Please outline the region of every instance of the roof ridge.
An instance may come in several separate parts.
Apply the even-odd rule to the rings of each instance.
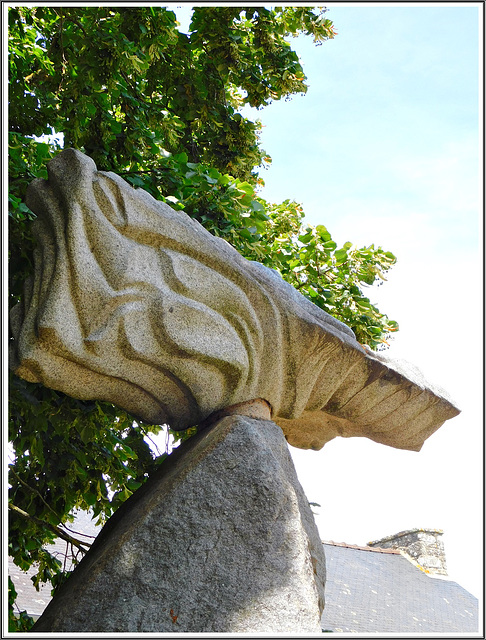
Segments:
[[[330,541],[322,540],[322,543],[334,546],[354,549],[368,552],[385,553],[387,554],[402,555],[398,549],[384,548],[367,546],[363,546],[341,542]]]

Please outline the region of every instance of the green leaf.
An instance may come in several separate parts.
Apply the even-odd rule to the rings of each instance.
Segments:
[[[327,229],[324,225],[317,225],[316,230],[318,234],[323,242],[326,242],[331,240],[331,236]]]
[[[127,482],[127,486],[131,491],[135,491],[142,486],[142,482],[135,481],[134,479],[129,479]]]
[[[312,241],[313,236],[312,232],[311,232],[298,236],[299,241],[305,244],[307,244],[311,239]]]
[[[250,205],[252,210],[256,212],[256,211],[260,211],[264,212],[265,210],[264,206],[259,202],[255,200],[252,200]],[[267,216],[264,217],[267,218]]]
[[[332,22],[317,18],[314,7],[200,6],[194,7],[190,37],[179,33],[175,13],[164,6],[73,6],[67,3],[63,7],[18,5],[9,7],[8,69],[9,75],[9,218],[9,304],[30,304],[23,285],[34,271],[33,214],[24,203],[27,186],[34,178],[47,178],[46,162],[58,152],[60,144],[39,139],[46,134],[63,134],[63,145],[86,151],[101,171],[111,171],[202,223],[209,232],[228,241],[246,258],[264,263],[277,271],[311,301],[351,327],[359,341],[375,348],[399,325],[379,312],[363,294],[363,287],[386,275],[395,260],[394,254],[371,246],[356,250],[349,241],[339,251],[326,226],[306,224],[302,205],[291,200],[273,204],[260,197],[258,189],[264,183],[258,172],[272,161],[260,144],[261,124],[242,114],[245,103],[261,109],[272,101],[305,92],[305,75],[289,37],[303,32],[319,43],[333,37]],[[23,482],[10,478],[9,499],[20,508],[54,525],[65,522],[73,508],[90,506],[101,520],[107,519],[159,464],[141,443],[146,434],[160,431],[160,425],[144,425],[119,408],[107,403],[78,401],[39,384],[23,382],[10,372],[8,436],[15,460],[11,468]],[[17,566],[29,568],[53,536],[12,515],[8,543]],[[61,569],[47,559],[40,581],[49,573],[61,582]],[[52,505],[52,511],[25,486],[32,487]],[[191,436],[190,429],[180,439]]]
[[[89,506],[93,506],[96,502],[97,498],[96,494],[90,491],[84,494],[84,499]]]
[[[334,252],[334,254],[335,258],[338,265],[342,264],[344,262],[348,259],[348,254],[346,250],[344,249],[339,249]]]

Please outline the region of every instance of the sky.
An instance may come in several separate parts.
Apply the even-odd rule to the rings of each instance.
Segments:
[[[430,382],[443,387],[463,412],[430,436],[419,453],[398,450],[361,438],[336,438],[317,452],[290,448],[297,474],[309,500],[321,506],[314,509],[321,539],[360,545],[404,530],[416,528],[442,529],[449,576],[482,601],[483,567],[483,323],[481,162],[479,36],[480,3],[400,3],[380,4],[332,2],[326,5],[338,36],[318,47],[307,37],[291,39],[308,79],[308,94],[274,103],[260,111],[246,110],[245,115],[263,121],[262,146],[273,159],[272,166],[261,174],[266,183],[261,195],[274,203],[290,198],[302,204],[309,224],[324,224],[339,246],[348,241],[359,246],[379,245],[398,256],[385,284],[366,289],[371,301],[401,326],[387,350],[390,357],[404,358],[416,365]]]
[[[261,173],[266,183],[261,195],[274,203],[290,198],[302,203],[309,225],[325,224],[338,246],[347,241],[359,246],[380,245],[399,259],[384,285],[365,290],[372,302],[401,326],[391,341],[388,356],[409,359],[433,383],[443,387],[463,412],[443,425],[417,453],[397,450],[362,438],[336,438],[317,452],[290,448],[297,473],[309,501],[320,504],[314,509],[321,539],[360,545],[411,528],[442,529],[450,578],[482,600],[484,527],[483,464],[483,393],[482,170],[479,41],[481,3],[395,3],[379,4],[330,2],[327,15],[338,33],[335,39],[315,47],[311,38],[301,37],[290,40],[301,59],[310,86],[306,95],[275,103],[257,112],[249,110],[244,113],[263,122],[262,145],[273,159],[271,167]],[[181,10],[174,7],[184,30],[190,8],[186,2]]]

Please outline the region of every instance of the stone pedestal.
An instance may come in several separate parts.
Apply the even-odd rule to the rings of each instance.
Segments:
[[[155,476],[125,503],[103,529],[89,552],[32,629],[36,632],[127,632],[320,633],[320,619],[324,604],[325,561],[323,549],[310,507],[297,478],[282,431],[274,422],[235,415],[226,417],[190,440],[167,459]]]

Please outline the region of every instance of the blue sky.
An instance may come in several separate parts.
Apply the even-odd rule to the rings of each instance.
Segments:
[[[317,47],[306,37],[291,40],[302,62],[310,86],[307,95],[272,104],[259,112],[244,112],[263,121],[262,145],[274,160],[270,168],[261,174],[266,183],[262,196],[277,203],[289,198],[303,204],[308,224],[324,224],[338,244],[350,241],[359,246],[374,244],[396,254],[398,261],[383,286],[367,289],[367,296],[401,326],[388,351],[391,357],[405,358],[420,368],[430,381],[444,387],[462,409],[461,415],[448,422],[429,438],[420,453],[400,451],[359,438],[332,440],[319,452],[291,449],[298,475],[309,500],[320,504],[316,518],[322,539],[360,544],[415,527],[443,528],[450,577],[477,596],[481,597],[483,536],[482,345],[483,323],[481,166],[479,85],[478,40],[481,3],[395,3],[372,5],[330,2],[327,17],[333,21],[338,37]],[[184,28],[190,5],[186,3],[181,10],[172,5]]]
[[[333,21],[338,37],[318,47],[304,37],[292,41],[301,58],[310,86],[307,95],[271,105],[253,115],[263,121],[262,144],[274,161],[263,175],[266,185],[262,195],[273,202],[291,198],[303,204],[308,224],[325,224],[339,245],[348,240],[360,246],[374,244],[395,253],[399,261],[383,286],[366,290],[371,300],[401,325],[388,354],[415,363],[430,381],[444,387],[462,409],[462,414],[446,424],[426,442],[420,453],[398,451],[363,439],[335,439],[317,453],[291,449],[297,472],[309,499],[321,505],[316,518],[323,539],[360,544],[409,528],[424,527],[443,529],[450,577],[479,597],[482,581],[482,321],[480,164],[478,35],[479,31],[479,4],[446,6],[436,4],[376,6],[329,3],[327,17]]]
[[[379,245],[397,256],[398,262],[383,285],[365,290],[373,303],[401,325],[387,354],[411,361],[433,383],[443,386],[462,410],[461,415],[449,421],[428,439],[420,453],[395,450],[363,438],[335,439],[318,452],[290,448],[299,478],[309,500],[320,504],[315,517],[322,539],[361,544],[414,527],[443,529],[449,576],[478,597],[482,595],[483,543],[483,472],[482,409],[483,391],[482,179],[480,118],[482,114],[478,41],[483,8],[479,2],[370,4],[330,2],[328,15],[339,35],[317,48],[308,37],[290,40],[301,59],[310,86],[306,95],[274,103],[260,111],[248,110],[245,115],[263,121],[262,145],[274,160],[270,168],[261,174],[266,183],[262,196],[275,203],[290,198],[302,203],[309,225],[325,224],[338,245],[348,241],[359,246]],[[185,31],[191,4],[172,5]]]
[[[482,338],[482,183],[480,114],[479,26],[482,22],[481,3],[390,3],[377,5],[330,2],[328,15],[339,35],[317,48],[308,37],[290,40],[301,59],[310,86],[306,95],[275,103],[259,111],[245,110],[246,116],[263,121],[262,144],[274,162],[262,175],[266,183],[262,196],[277,203],[289,198],[303,204],[308,224],[324,224],[339,245],[349,240],[360,247],[374,244],[396,254],[398,262],[383,285],[366,290],[371,300],[401,325],[387,354],[408,360],[421,369],[430,382],[444,387],[462,410],[461,415],[449,421],[427,440],[420,453],[395,450],[363,438],[335,439],[318,452],[290,448],[298,475],[309,500],[320,504],[315,517],[322,539],[361,544],[411,528],[443,529],[449,576],[478,597],[482,594],[483,545]],[[188,4],[176,12],[183,23],[188,13]]]
[[[388,7],[347,7],[330,5],[328,15],[338,29],[338,37],[317,48],[309,38],[294,39],[311,86],[306,97],[294,97],[291,102],[275,103],[258,114],[266,125],[262,138],[263,145],[273,158],[273,167],[265,173],[266,185],[265,195],[270,199],[294,198],[304,201],[308,221],[317,225],[325,217],[330,231],[340,235],[342,227],[353,223],[373,206],[383,219],[377,229],[370,228],[370,241],[387,240],[386,228],[402,208],[422,216],[426,224],[435,213],[429,201],[432,195],[440,206],[439,191],[448,200],[453,197],[470,198],[472,194],[458,193],[463,181],[472,181],[478,148],[478,50],[477,7],[398,6]],[[473,246],[478,242],[469,218],[459,217],[448,207],[443,209],[444,222],[455,227],[454,238]],[[451,242],[450,233],[441,233],[440,242]],[[344,242],[351,232],[350,228],[345,236],[335,238]],[[474,205],[468,211],[475,217]]]
[[[249,117],[262,119],[262,144],[274,161],[262,175],[266,183],[262,196],[277,203],[289,198],[303,204],[308,224],[325,224],[338,244],[350,241],[361,246],[378,245],[395,253],[398,261],[384,286],[367,289],[370,299],[401,326],[391,345],[388,355],[406,359],[419,367],[431,382],[443,386],[463,410],[460,416],[446,423],[425,444],[420,453],[400,451],[359,438],[333,440],[319,452],[291,449],[297,472],[309,500],[320,504],[316,518],[322,539],[360,544],[414,527],[443,529],[449,576],[477,596],[482,594],[483,505],[482,484],[482,383],[481,172],[479,81],[479,3],[441,5],[433,3],[380,5],[329,3],[327,17],[333,21],[338,37],[317,47],[306,37],[291,40],[302,61],[310,87],[306,95],[273,104],[260,111],[244,111]]]

